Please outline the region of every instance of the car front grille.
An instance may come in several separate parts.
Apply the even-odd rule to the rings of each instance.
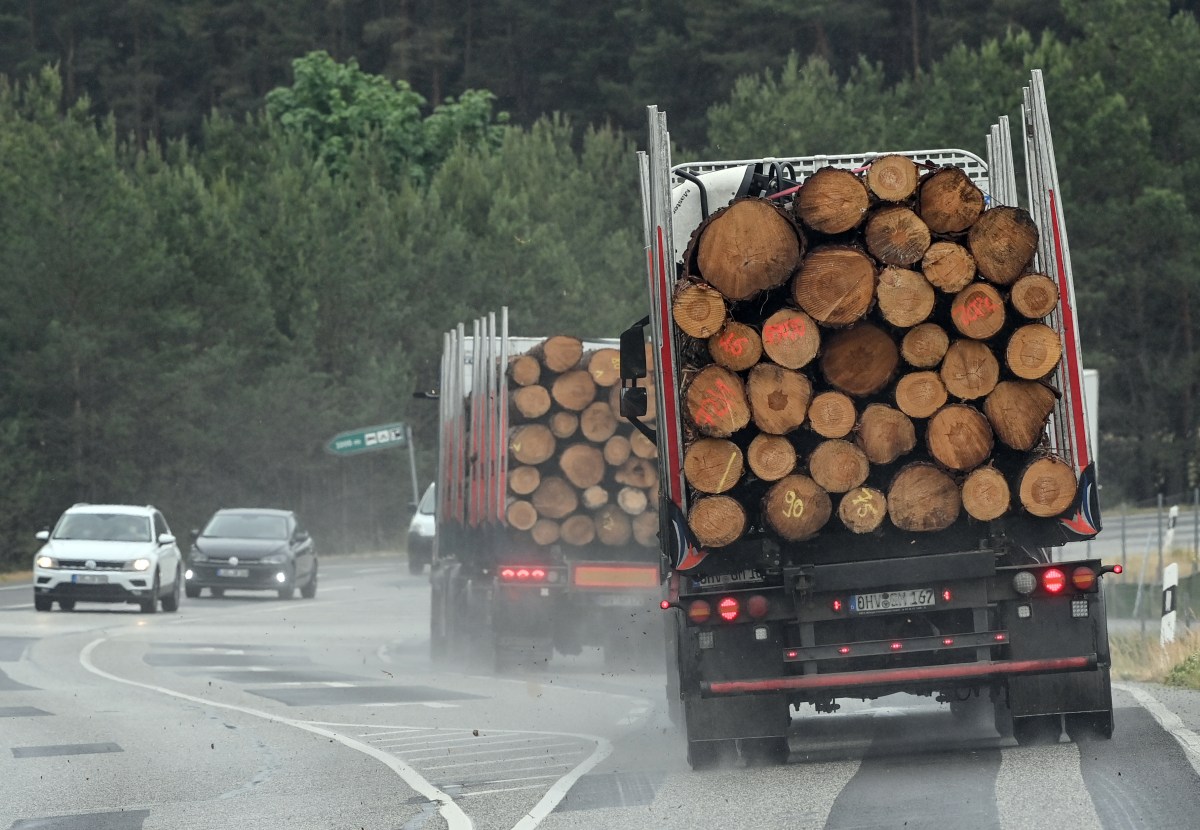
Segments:
[[[60,559],[58,561],[60,569],[118,571],[124,569],[125,562],[105,562],[94,560],[76,560]],[[87,564],[90,561],[94,562],[93,567],[89,568]]]

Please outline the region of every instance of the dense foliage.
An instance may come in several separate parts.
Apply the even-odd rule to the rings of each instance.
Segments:
[[[982,152],[983,134],[999,112],[1018,113],[1020,88],[1033,66],[1046,70],[1075,265],[1086,363],[1101,369],[1105,501],[1197,485],[1200,360],[1196,355],[1200,194],[1200,30],[1188,5],[1157,0],[843,2],[726,4],[678,3],[525,4],[283,3],[278,0],[121,3],[99,15],[91,2],[0,2],[0,65],[11,79],[0,88],[0,269],[0,563],[22,561],[32,548],[32,532],[79,499],[154,502],[182,532],[221,504],[280,504],[301,509],[330,549],[396,544],[412,497],[404,452],[336,459],[321,450],[336,431],[398,419],[414,424],[422,480],[432,475],[434,406],[411,395],[434,384],[442,330],[506,303],[514,332],[612,336],[643,311],[641,231],[632,152],[646,102],[667,105],[680,159],[957,145]]]

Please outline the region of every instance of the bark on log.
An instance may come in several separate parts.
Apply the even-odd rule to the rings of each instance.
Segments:
[[[895,391],[895,398],[897,406],[902,412],[912,418],[926,419],[930,417],[946,404],[948,397],[946,388],[939,375],[935,372],[926,370],[903,375],[897,383]]]
[[[577,431],[579,426],[579,416],[571,412],[559,411],[553,413],[550,417],[549,424],[549,428],[554,437],[561,439],[571,438]]]
[[[746,395],[755,426],[762,432],[783,435],[799,427],[804,421],[812,395],[812,383],[805,374],[768,363],[759,363],[750,371],[746,386]]]
[[[875,290],[875,266],[869,257],[859,249],[847,246],[830,245],[815,249],[805,258],[793,282],[792,295],[796,304],[815,320],[829,326],[845,326],[862,318],[871,307]]]
[[[577,370],[566,371],[556,378],[551,388],[551,395],[555,402],[564,409],[577,412],[581,411],[596,398],[596,386],[589,373],[585,370]]]
[[[910,328],[926,320],[933,310],[936,296],[933,286],[919,272],[899,267],[887,267],[880,272],[876,289],[879,312],[886,321],[899,328]]]
[[[761,337],[755,329],[748,325],[734,321],[728,321],[720,331],[709,339],[708,345],[710,355],[717,364],[734,372],[746,371],[761,359],[763,348]]]
[[[630,516],[636,516],[646,511],[649,502],[645,491],[632,487],[624,487],[617,493],[617,504],[623,512]]]
[[[581,359],[583,350],[581,340],[575,337],[566,335],[556,335],[548,338],[530,350],[529,354],[536,356],[546,368],[555,373],[565,372],[576,367]]]
[[[887,516],[887,499],[879,489],[863,486],[851,490],[842,497],[838,509],[838,516],[842,523],[854,534],[863,534],[872,532],[880,527]]]
[[[1028,380],[1035,380],[1045,377],[1057,366],[1061,357],[1062,343],[1057,333],[1047,325],[1040,323],[1029,323],[1017,329],[1010,338],[1006,351],[1006,365],[1017,377]]]
[[[1041,274],[1028,274],[1021,277],[1012,284],[1009,300],[1014,309],[1026,319],[1037,320],[1049,314],[1057,307],[1059,296],[1057,285],[1048,276]]]
[[[600,483],[604,478],[608,469],[600,449],[590,444],[578,443],[566,447],[559,455],[558,464],[565,478],[578,489],[584,489]]]
[[[583,490],[580,496],[580,501],[583,508],[588,510],[593,511],[607,504],[610,499],[610,493],[606,487],[599,485],[594,485]]]
[[[647,459],[633,457],[628,460],[615,472],[613,477],[616,482],[620,484],[648,489],[655,489],[658,485],[658,468],[654,462]]]
[[[528,424],[516,427],[510,431],[509,444],[509,457],[521,464],[534,465],[543,463],[554,455],[557,445],[555,437],[545,424]]]
[[[810,404],[808,412],[809,423],[814,432],[825,438],[842,438],[850,434],[857,420],[857,413],[852,399],[843,393],[835,391],[826,391],[817,395]]]
[[[970,338],[980,340],[991,338],[1003,328],[1005,320],[1005,307],[1003,299],[993,286],[977,281],[955,295],[951,305],[951,318],[956,329],[962,334]]]
[[[576,489],[564,479],[556,476],[544,476],[539,486],[532,495],[532,503],[540,517],[552,519],[562,519],[574,512],[578,507],[578,497]]]
[[[968,234],[968,246],[975,260],[978,273],[989,281],[1002,285],[1009,285],[1024,273],[1036,252],[1039,237],[1038,228],[1027,211],[1021,208],[1005,206],[996,206],[986,211],[972,226]]]
[[[608,546],[622,546],[628,543],[632,536],[632,527],[630,517],[613,503],[599,509],[593,517],[597,540]]]
[[[657,458],[657,448],[653,441],[652,441],[641,433],[636,431],[631,433],[630,438],[631,451],[634,456],[641,459],[653,459]]]
[[[603,453],[605,461],[609,466],[616,467],[620,466],[629,458],[632,451],[629,437],[617,434],[608,439],[604,445]]]
[[[918,198],[918,212],[933,233],[940,234],[960,233],[973,225],[983,213],[985,201],[983,193],[960,167],[946,166],[924,177],[919,185]]]
[[[974,400],[985,396],[991,392],[999,381],[1000,366],[989,346],[983,341],[969,340],[958,340],[951,344],[944,358],[939,372],[942,380],[950,394],[964,401]]]
[[[1054,390],[1043,384],[1032,381],[1001,381],[983,403],[984,411],[999,441],[1010,448],[1024,452],[1032,450],[1043,437],[1046,423],[1056,404],[1057,396]]]
[[[510,360],[509,369],[509,377],[517,386],[528,386],[539,382],[541,371],[541,364],[536,357],[526,354],[516,356]]]
[[[864,240],[868,250],[876,259],[887,265],[907,267],[920,261],[930,246],[931,238],[929,227],[909,208],[897,205],[890,205],[875,209],[866,221]]]
[[[690,420],[701,433],[714,437],[726,437],[749,424],[751,414],[743,382],[737,375],[722,367],[713,365],[700,370],[687,385],[685,393],[685,409]]]
[[[829,439],[818,444],[809,457],[808,462],[809,475],[823,489],[828,493],[844,493],[865,483],[870,471],[870,464],[864,452],[854,444],[841,439]]]
[[[999,518],[1009,511],[1011,499],[1010,489],[1004,475],[992,466],[982,466],[972,471],[963,482],[962,489],[963,509],[972,517],[981,521],[989,521]]]
[[[688,446],[684,453],[684,474],[689,484],[702,493],[717,494],[726,492],[736,485],[741,478],[744,471],[744,459],[741,449],[731,441],[725,439],[709,438],[701,438]]]
[[[949,337],[943,328],[933,323],[922,323],[905,333],[900,348],[901,355],[905,361],[916,368],[929,369],[937,367],[944,357],[949,346]]]
[[[565,543],[576,547],[580,547],[591,543],[595,537],[596,533],[593,517],[582,514],[576,514],[569,517],[562,522],[560,529],[561,540]]]
[[[828,494],[810,477],[799,474],[791,474],[773,484],[762,499],[761,510],[763,520],[783,539],[791,541],[801,541],[814,537],[826,523],[832,514],[832,504]]]
[[[888,405],[875,403],[867,406],[860,417],[856,430],[855,441],[873,464],[890,464],[903,455],[913,450],[916,445],[916,432],[912,421],[907,415]]]
[[[800,369],[810,363],[816,355],[820,346],[820,336],[817,324],[806,314],[802,311],[790,308],[783,308],[768,317],[762,325],[761,348],[773,362],[788,369]]]
[[[703,339],[710,337],[720,331],[726,320],[727,310],[724,296],[710,285],[703,283],[689,282],[677,291],[672,303],[672,315],[676,324],[682,331],[690,336]]]
[[[896,344],[889,334],[871,323],[862,323],[848,329],[837,332],[827,341],[820,359],[821,370],[831,386],[851,396],[864,396],[872,394],[885,387],[896,370],[899,360],[899,352]]]
[[[872,161],[865,178],[869,190],[880,200],[886,202],[902,202],[911,198],[916,189],[919,178],[917,168],[913,161],[905,156],[892,154],[879,157]]]
[[[1074,471],[1071,466],[1061,459],[1050,455],[1032,461],[1022,472],[1019,479],[1018,496],[1021,505],[1031,514],[1045,518],[1055,517],[1063,513],[1074,503],[1078,484]]]
[[[741,537],[745,532],[748,520],[745,508],[735,499],[726,495],[714,495],[700,498],[691,503],[687,519],[690,530],[701,548],[715,548],[727,546]]]
[[[510,468],[508,472],[508,481],[509,489],[514,493],[521,496],[527,496],[534,492],[540,483],[541,474],[537,467],[523,465],[518,465]]]
[[[959,488],[951,476],[934,465],[923,462],[916,462],[906,466],[897,473],[887,493],[887,506],[889,518],[896,527],[909,532],[932,532],[944,530],[956,521],[961,510],[961,497]]]
[[[529,385],[515,389],[510,392],[510,398],[512,405],[519,415],[526,419],[539,419],[549,411],[552,403],[550,393],[545,387],[538,385]]]
[[[620,354],[618,349],[612,348],[600,348],[583,357],[587,369],[597,387],[610,387],[620,382]]]
[[[528,500],[517,499],[509,502],[506,509],[506,518],[509,526],[518,530],[528,531],[538,522],[538,512]]]
[[[531,537],[535,544],[542,547],[551,545],[560,540],[561,531],[560,524],[555,521],[547,519],[539,519],[534,525],[530,531]]]
[[[700,228],[696,251],[696,264],[702,277],[728,299],[736,301],[745,299],[765,290],[781,285],[789,279],[797,267],[804,252],[802,239],[796,227],[775,204],[765,199],[749,198],[738,200],[714,214],[711,220]]]
[[[632,529],[634,540],[637,544],[643,547],[657,547],[658,540],[659,522],[657,511],[649,510],[633,518]]]
[[[974,259],[966,248],[957,243],[949,241],[933,242],[922,259],[921,270],[928,281],[943,292],[956,293],[964,288],[974,280],[976,273],[976,267]]]
[[[587,440],[600,444],[605,442],[615,434],[618,424],[616,416],[607,401],[595,401],[587,406],[581,413],[579,419],[579,430]]]
[[[792,443],[785,437],[760,432],[751,442],[745,454],[746,464],[754,475],[760,480],[769,482],[776,481],[791,473],[795,468],[798,460],[796,451]]]
[[[832,167],[824,167],[814,172],[803,184],[794,203],[794,210],[801,223],[817,232],[831,235],[844,233],[858,226],[862,221],[869,206],[869,194],[866,186],[859,178],[849,171]]]
[[[994,444],[992,431],[988,420],[979,410],[964,404],[952,404],[942,408],[929,420],[926,435],[927,447],[931,456],[945,467],[960,471],[970,471],[984,462],[991,454]]]

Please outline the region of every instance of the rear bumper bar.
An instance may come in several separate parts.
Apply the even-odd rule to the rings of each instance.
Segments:
[[[1098,664],[1096,654],[1086,656],[1016,661],[998,661],[854,672],[791,676],[761,679],[707,682],[700,683],[702,697],[716,697],[728,695],[765,694],[794,691],[858,689],[865,687],[896,686],[943,681],[982,679],[1021,674],[1042,674],[1094,670]]]

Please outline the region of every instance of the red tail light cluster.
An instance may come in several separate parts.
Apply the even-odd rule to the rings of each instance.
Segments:
[[[546,569],[539,567],[511,566],[502,568],[499,573],[502,581],[509,582],[544,582],[547,578],[547,574]]]
[[[1062,570],[1055,568],[1048,568],[1042,572],[1041,578],[1042,586],[1048,593],[1055,595],[1062,593],[1066,586],[1066,577]]]
[[[1074,567],[1064,565],[1040,569],[1020,570],[1012,576],[1012,584],[1015,591],[1023,596],[1029,596],[1039,589],[1046,594],[1053,596],[1063,595],[1069,592],[1091,592],[1097,589],[1100,574],[1110,572],[1119,573],[1123,570],[1119,565],[1097,569],[1090,565],[1079,565]]]
[[[712,614],[712,607],[707,601],[698,599],[689,604],[687,613],[690,621],[696,624],[701,624],[708,621]]]
[[[724,596],[714,603],[703,599],[692,600],[687,606],[687,615],[692,624],[702,624],[710,621],[715,613],[724,622],[734,622],[747,617],[754,620],[759,620],[767,617],[770,611],[770,601],[764,596],[756,594],[743,599],[735,596]],[[662,607],[669,607],[669,602]]]
[[[734,597],[730,596],[721,599],[718,604],[718,611],[722,619],[728,622],[736,620],[740,612],[740,606],[738,600]]]

